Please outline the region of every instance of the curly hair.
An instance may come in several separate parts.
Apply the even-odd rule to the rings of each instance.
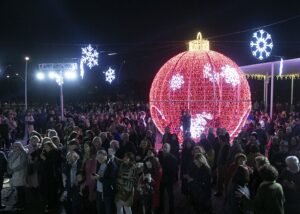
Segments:
[[[264,181],[271,181],[269,182],[275,181],[278,177],[278,172],[276,168],[271,165],[267,164],[263,165],[259,170],[259,173],[261,177]]]

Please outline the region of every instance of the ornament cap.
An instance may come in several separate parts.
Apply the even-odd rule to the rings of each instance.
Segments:
[[[189,41],[189,45],[188,50],[191,51],[206,51],[210,50],[210,48],[209,41],[205,39],[202,38],[202,36],[201,32],[198,32],[197,35],[196,40],[193,40]]]

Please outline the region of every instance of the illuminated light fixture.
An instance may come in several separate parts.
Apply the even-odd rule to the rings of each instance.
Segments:
[[[263,60],[267,58],[271,55],[271,53],[273,46],[273,42],[270,34],[263,30],[259,30],[255,32],[254,32],[251,39],[250,46],[252,54],[254,57],[260,60]]]
[[[48,76],[49,79],[55,79],[59,76],[58,75],[57,73],[53,71],[49,71]]]
[[[29,61],[30,59],[27,55],[25,58],[26,61]]]
[[[43,72],[40,72],[36,73],[36,78],[39,80],[44,80],[45,78],[45,74]]]
[[[156,75],[152,83],[149,96],[151,117],[160,133],[164,134],[165,127],[169,126],[172,133],[177,134],[182,143],[184,134],[180,126],[181,110],[188,110],[191,116],[191,136],[195,142],[199,142],[201,133],[207,133],[209,128],[225,128],[232,139],[238,134],[246,122],[248,115],[251,110],[251,98],[250,87],[244,74],[236,63],[224,55],[214,51],[209,50],[209,41],[202,39],[201,34],[197,34],[197,39],[189,42],[189,50],[178,54],[167,61],[160,69]]]
[[[68,79],[69,80],[75,80],[77,77],[77,73],[74,71],[65,71],[64,74],[64,78]]]
[[[279,72],[279,76],[283,75],[282,74],[283,68],[283,58],[281,58],[280,63]]]
[[[110,67],[109,68],[108,70],[104,72],[107,83],[108,82],[111,84],[114,79],[115,81],[115,70]]]
[[[98,58],[99,54],[90,44],[86,47],[82,48],[82,55],[81,59],[82,63],[86,64],[90,69],[93,67],[98,65]]]
[[[10,78],[10,75],[6,75],[6,78]]]

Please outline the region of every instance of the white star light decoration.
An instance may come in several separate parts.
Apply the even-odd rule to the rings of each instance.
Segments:
[[[174,91],[181,88],[184,83],[184,80],[182,75],[178,74],[174,75],[173,75],[170,81],[170,88]]]
[[[107,83],[108,82],[111,84],[114,79],[115,81],[115,70],[110,68],[110,66],[108,70],[104,72]]]
[[[191,134],[192,138],[199,138],[200,136],[204,131],[207,124],[208,123],[207,120],[212,120],[214,116],[209,113],[204,112],[200,114],[196,114],[196,117],[192,118],[191,121]]]
[[[253,56],[260,60],[262,60],[267,58],[270,56],[273,46],[273,42],[270,34],[263,30],[259,30],[259,31],[254,32],[251,40],[250,45],[252,53]]]
[[[98,65],[98,58],[99,54],[90,44],[87,47],[83,48],[82,49],[82,55],[81,59],[82,63],[86,64],[90,69],[93,67]]]
[[[204,65],[203,72],[204,78],[210,79],[208,80],[211,82],[215,82],[219,83],[219,82],[222,77],[226,83],[230,84],[234,87],[240,84],[240,79],[238,74],[235,68],[231,67],[231,66],[226,64],[226,65],[221,67],[221,72],[219,73],[215,73],[212,68],[212,66],[208,63]]]

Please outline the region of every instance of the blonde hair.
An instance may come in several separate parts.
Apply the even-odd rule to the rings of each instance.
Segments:
[[[92,141],[93,144],[94,142],[94,141],[98,140],[102,145],[102,141],[101,137],[97,136],[95,136]]]
[[[209,165],[207,160],[204,154],[200,153],[198,153],[194,156],[194,160],[198,161],[200,163],[210,169],[210,165]]]

